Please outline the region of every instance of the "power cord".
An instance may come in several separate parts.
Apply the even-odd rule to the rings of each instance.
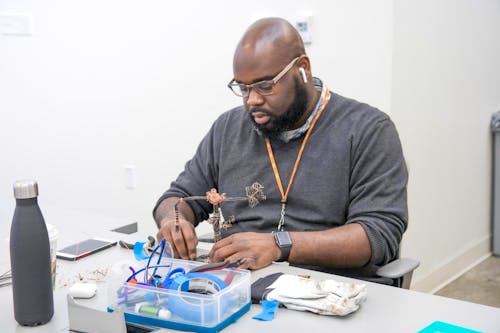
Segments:
[[[11,270],[9,270],[4,273],[0,275],[0,287],[2,287],[7,286],[12,284],[11,277],[12,279]]]

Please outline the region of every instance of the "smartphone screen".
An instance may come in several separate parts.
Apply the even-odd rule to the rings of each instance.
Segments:
[[[68,260],[76,260],[110,247],[115,245],[118,243],[115,241],[103,239],[95,238],[93,239],[88,239],[73,245],[69,246],[57,251],[57,258]]]

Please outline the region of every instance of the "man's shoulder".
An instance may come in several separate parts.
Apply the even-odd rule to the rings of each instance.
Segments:
[[[339,117],[345,117],[356,121],[360,121],[370,123],[378,121],[389,120],[390,118],[386,113],[373,106],[355,99],[346,97],[341,95],[337,93],[332,93],[332,98],[331,102],[334,113]]]
[[[377,108],[365,103],[334,93],[333,92],[329,104],[329,108],[325,122],[330,129],[331,134],[352,138],[356,137],[361,138],[381,128],[391,128],[395,126],[387,114]]]

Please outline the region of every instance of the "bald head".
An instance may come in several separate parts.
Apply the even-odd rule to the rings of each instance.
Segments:
[[[275,63],[277,68],[298,56],[305,54],[304,44],[298,31],[286,20],[279,18],[264,18],[253,23],[247,30],[238,44],[234,55],[233,64],[235,71],[236,68],[243,69],[247,66],[254,66],[259,63],[268,67],[274,67],[270,62]]]

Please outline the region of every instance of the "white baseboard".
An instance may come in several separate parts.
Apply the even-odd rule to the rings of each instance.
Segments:
[[[430,273],[425,276],[412,280],[411,289],[414,290],[429,293],[434,293],[482,261],[491,256],[491,236],[488,236],[457,255],[438,267]]]

